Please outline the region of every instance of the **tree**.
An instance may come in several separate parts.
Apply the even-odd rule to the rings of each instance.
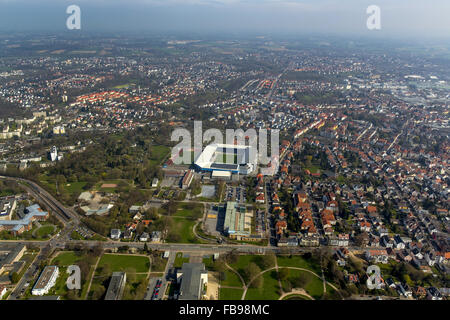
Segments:
[[[260,256],[260,259],[259,264],[263,270],[267,269],[270,267],[274,266],[275,264],[276,257],[274,253],[268,253],[268,254]]]
[[[251,283],[250,286],[252,288],[261,288],[263,286],[264,278],[261,276],[256,277]]]
[[[243,277],[244,279],[247,283],[258,275],[261,271],[261,270],[258,265],[257,266],[254,262],[250,262],[243,270]]]
[[[93,255],[97,257],[101,255],[103,252],[103,245],[101,243],[97,243],[92,249],[92,251]]]
[[[233,264],[237,262],[238,261],[238,257],[239,257],[236,251],[234,250],[231,251],[227,254],[225,259],[228,264]]]
[[[283,281],[288,279],[290,272],[291,271],[287,268],[283,268],[279,270],[279,276],[280,280],[282,280]]]
[[[107,277],[111,275],[112,273],[112,272],[111,268],[109,264],[105,264],[101,269],[100,274],[100,276]]]
[[[310,276],[308,276],[305,272],[301,272],[298,277],[291,278],[291,283],[294,288],[304,288],[311,280]]]

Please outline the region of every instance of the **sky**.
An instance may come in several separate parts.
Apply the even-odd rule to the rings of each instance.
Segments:
[[[152,33],[169,32],[198,33],[281,34],[309,34],[314,33],[334,35],[342,35],[377,36],[395,38],[450,38],[450,0],[0,0],[0,32],[25,31],[55,31],[70,32],[66,27],[66,20],[69,15],[65,12],[68,6],[74,4],[81,8],[81,32],[123,32]],[[366,12],[368,5],[379,5],[381,12],[381,30],[367,30],[366,21],[369,16]]]

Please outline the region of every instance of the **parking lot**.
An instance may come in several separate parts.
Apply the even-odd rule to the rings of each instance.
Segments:
[[[205,231],[210,234],[214,236],[220,236],[220,234],[223,230],[224,216],[224,210],[223,206],[212,206],[208,209],[204,225],[205,227]]]
[[[242,185],[236,187],[232,186],[227,186],[226,191],[225,200],[228,201],[235,201],[239,203],[245,203],[247,195],[245,189]]]
[[[257,210],[255,214],[255,228],[256,232],[262,235],[265,235],[267,230],[266,225],[266,215],[264,211],[265,210]]]

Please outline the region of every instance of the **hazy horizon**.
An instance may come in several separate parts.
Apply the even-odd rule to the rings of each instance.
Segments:
[[[404,38],[421,40],[437,38],[450,39],[450,0],[396,0],[255,0],[89,0],[68,1],[64,0],[45,0],[37,2],[30,0],[0,0],[0,27],[2,31],[71,32],[66,29],[67,7],[73,3],[81,7],[81,32],[113,32],[151,33],[156,32],[209,34],[213,33],[232,34],[324,34],[344,36],[358,36],[380,38]],[[366,8],[374,4],[381,8],[381,30],[368,30],[366,26],[367,15]]]

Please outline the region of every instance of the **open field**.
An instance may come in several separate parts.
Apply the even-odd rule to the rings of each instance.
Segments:
[[[183,253],[182,252],[178,252],[174,261],[173,266],[176,268],[181,268],[183,263],[187,263],[189,262],[189,258],[185,257],[183,257]]]
[[[241,299],[243,293],[243,289],[227,288],[220,288],[219,295],[219,299],[222,300],[241,300]]]
[[[120,271],[125,271],[130,268],[135,269],[137,273],[143,273],[148,272],[150,265],[149,257],[118,254],[104,254],[101,258],[99,262],[98,267],[103,267],[108,264],[113,272]]]
[[[263,277],[263,285],[259,288],[249,288],[246,293],[245,300],[277,300],[280,296],[279,292],[280,290],[278,282],[278,278],[277,273],[275,270],[273,270],[266,272],[259,277]]]
[[[177,238],[176,241],[172,241],[174,242],[179,243],[199,243],[199,241],[195,236],[193,233],[193,228],[196,222],[196,221],[180,217],[173,217],[173,224],[171,228],[171,232],[180,236]],[[170,242],[169,239],[168,242]]]
[[[295,267],[307,269],[320,274],[321,271],[319,266],[312,262],[311,260],[307,259],[300,255],[294,255],[290,256],[278,256],[277,259],[279,268],[280,267]]]

